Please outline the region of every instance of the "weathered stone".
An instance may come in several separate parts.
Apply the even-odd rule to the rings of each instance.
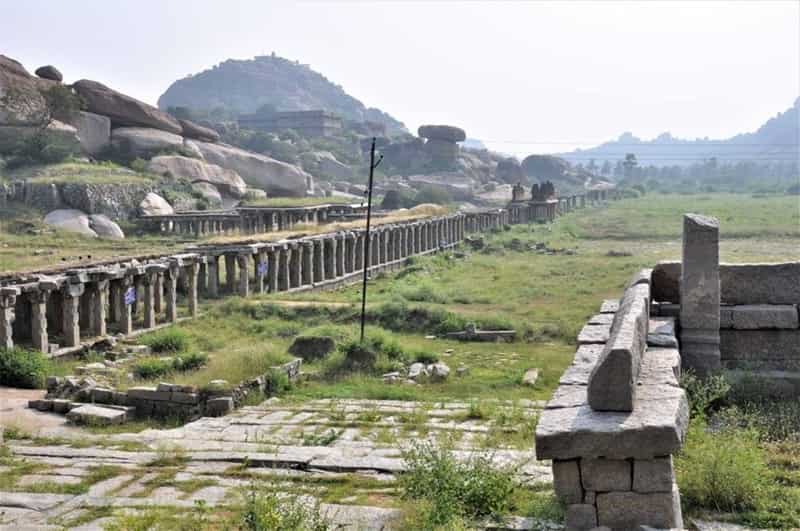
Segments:
[[[609,340],[611,328],[611,325],[599,325],[587,324],[582,329],[577,338],[578,345],[593,344],[604,344]]]
[[[89,226],[100,238],[120,240],[125,239],[125,234],[116,222],[113,221],[103,214],[93,214],[89,216]]]
[[[325,336],[299,336],[294,341],[290,347],[288,352],[305,360],[310,361],[324,358],[334,351],[336,345],[332,337]]]
[[[205,414],[208,416],[223,416],[233,411],[234,407],[233,397],[218,397],[216,398],[212,398],[206,401],[205,410]]]
[[[667,492],[671,492],[675,479],[671,455],[650,460],[633,460],[633,490],[640,493]]]
[[[646,338],[649,319],[649,289],[647,285],[639,284],[627,289],[621,303],[612,326],[611,336],[590,376],[588,387],[589,403],[593,409],[600,411],[632,411],[634,406],[636,387],[642,355],[646,346]]]
[[[560,379],[560,384],[565,385],[588,385],[589,377],[592,371],[604,349],[604,345],[598,344],[581,345],[576,352],[572,363],[562,375]]]
[[[611,325],[613,321],[614,315],[613,313],[600,313],[602,314],[597,314],[590,318],[587,322],[587,324],[594,325]]]
[[[80,210],[70,209],[60,209],[49,212],[44,219],[44,223],[59,229],[90,237],[97,237],[97,233],[91,229],[88,215]]]
[[[799,325],[797,307],[793,305],[772,305],[761,304],[757,305],[741,305],[720,307],[720,328],[730,328],[744,330],[769,329],[797,329]]]
[[[218,132],[210,128],[202,126],[194,122],[179,118],[178,121],[182,128],[182,132],[183,136],[192,139],[210,142],[217,142],[220,140],[220,136]]]
[[[650,284],[652,275],[653,269],[643,269],[636,272],[632,277],[628,284],[628,288],[639,284]]]
[[[535,386],[539,376],[539,370],[536,368],[531,368],[526,371],[523,376],[522,380],[522,384],[528,386]]]
[[[553,485],[556,494],[563,503],[568,504],[581,503],[583,499],[583,489],[581,484],[581,480],[578,460],[553,460],[552,466],[553,470]]]
[[[601,305],[600,309],[600,313],[616,313],[619,308],[619,300],[605,300]]]
[[[36,410],[45,412],[47,411],[51,411],[53,406],[52,400],[48,399],[37,399],[33,400],[28,400],[28,407],[32,409],[36,409]]]
[[[150,192],[144,198],[139,205],[139,210],[141,214],[145,216],[152,215],[169,215],[174,214],[174,209],[166,200],[157,194]]]
[[[76,128],[82,150],[86,153],[93,156],[97,156],[103,153],[110,145],[111,129],[111,123],[108,117],[84,111],[79,111],[70,122]]]
[[[69,411],[66,416],[69,421],[78,424],[84,424],[92,426],[104,426],[124,423],[126,420],[126,412],[123,410],[90,405],[83,405]]]
[[[467,138],[464,130],[457,127],[445,125],[421,125],[418,130],[418,135],[423,138],[447,141],[452,143],[464,141]]]
[[[113,403],[113,390],[106,388],[96,388],[92,389],[91,396],[92,401],[96,403],[107,404]]]
[[[775,264],[724,264],[720,266],[721,286],[721,302],[730,305],[765,304],[797,304],[800,300],[800,261]]]
[[[435,382],[438,381],[442,381],[446,380],[450,372],[450,368],[446,364],[441,362],[438,362],[433,364],[429,367],[429,371],[431,380]]]
[[[594,505],[586,504],[572,504],[567,507],[565,519],[565,526],[568,531],[587,531],[597,527],[597,512]]]
[[[145,387],[133,387],[128,389],[127,394],[130,399],[140,399],[154,401],[169,401],[171,397],[171,391],[159,391],[153,387]]]
[[[408,374],[408,378],[412,380],[416,380],[418,378],[428,376],[428,371],[425,365],[419,362],[415,362],[409,367]]]
[[[573,407],[551,408],[545,409],[540,416],[536,431],[536,451],[538,459],[572,459],[580,457],[635,458],[649,459],[654,457],[674,454],[681,448],[688,423],[689,413],[685,392],[680,388],[664,385],[646,384],[638,391],[637,402],[641,404],[631,412],[599,412],[584,404]],[[586,393],[586,386],[561,386],[570,388],[577,394]]]
[[[109,117],[115,127],[148,127],[180,135],[183,130],[179,122],[168,114],[145,103],[120,93],[98,82],[87,80],[80,80],[72,85],[73,89],[87,102],[87,111]]]
[[[800,330],[720,330],[720,337],[721,341],[720,348],[723,360],[743,360],[758,362],[770,360],[779,361],[785,361],[794,360],[800,363]]]
[[[619,459],[591,458],[585,458],[580,460],[580,468],[582,484],[585,490],[596,491],[626,491],[631,490],[632,478],[631,465],[630,461]]]
[[[647,335],[647,345],[654,347],[677,348],[678,344],[677,338],[673,335],[659,334],[651,334],[653,333]]]
[[[680,321],[681,325],[681,350],[685,366],[694,369],[699,375],[705,375],[720,368],[719,330],[720,318],[719,233],[719,223],[716,219],[694,214],[684,215],[682,272],[680,285],[681,299]]]
[[[40,91],[51,86],[52,82],[35,78],[29,74],[25,68],[18,62],[8,57],[0,55],[0,97],[4,97],[10,93],[15,96],[4,102],[0,109],[0,127],[5,126],[40,126],[46,113],[46,102]]]
[[[642,358],[642,362],[639,377],[639,382],[640,386],[647,385],[654,385],[663,384],[667,385],[678,386],[681,373],[681,356],[677,348],[654,348],[647,349]]]
[[[49,65],[44,66],[40,67],[35,70],[35,75],[43,79],[51,80],[53,81],[60,82],[64,79],[61,73],[55,66]]]
[[[193,158],[175,155],[163,155],[152,158],[148,164],[148,171],[160,175],[169,175],[176,178],[184,178],[194,182],[204,182],[212,184],[222,193],[233,198],[243,198],[247,190],[247,184],[235,171],[228,169]]]
[[[149,158],[163,151],[179,151],[183,145],[183,139],[180,135],[158,129],[139,127],[121,127],[112,130],[111,137],[111,144],[115,150],[127,157]]]
[[[647,525],[657,528],[683,528],[680,500],[677,485],[673,485],[672,491],[665,493],[656,493],[642,494],[634,492],[620,492],[598,493],[597,500],[598,524],[617,529],[630,529],[642,525]]]
[[[661,261],[653,269],[651,276],[651,284],[652,296],[654,301],[676,303],[680,303],[680,287],[681,263],[677,261]]]

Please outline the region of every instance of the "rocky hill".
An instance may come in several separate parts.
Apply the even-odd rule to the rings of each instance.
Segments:
[[[711,139],[707,138],[691,140],[677,138],[666,132],[651,140],[643,140],[628,132],[624,133],[616,140],[592,148],[559,155],[573,163],[586,163],[593,159],[599,164],[606,160],[613,163],[624,158],[626,153],[634,153],[640,164],[658,166],[685,166],[707,159],[715,158],[722,163],[729,162],[733,163],[741,161],[767,163],[796,161],[800,155],[800,97],[789,109],[768,120],[754,132],[737,135],[727,139]]]
[[[389,135],[407,132],[403,124],[377,108],[367,108],[362,102],[346,93],[342,88],[308,66],[297,62],[272,55],[259,57],[249,60],[228,60],[210,69],[174,82],[159,99],[158,106],[162,109],[173,107],[185,107],[195,110],[225,109],[232,114],[251,113],[266,105],[278,111],[325,110],[338,114],[344,119],[356,122],[376,122],[384,125]]]

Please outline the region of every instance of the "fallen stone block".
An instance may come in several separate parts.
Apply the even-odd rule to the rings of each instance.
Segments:
[[[94,426],[103,426],[121,424],[125,422],[127,416],[124,410],[110,408],[91,405],[83,405],[68,412],[66,416],[68,421],[79,424]]]
[[[53,407],[52,400],[48,399],[36,399],[34,400],[29,400],[28,405],[29,408],[44,412],[51,411]]]
[[[223,416],[233,411],[234,407],[233,397],[220,397],[212,398],[206,401],[205,410],[205,415],[214,417]]]

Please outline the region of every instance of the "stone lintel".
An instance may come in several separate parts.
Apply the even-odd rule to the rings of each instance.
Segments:
[[[725,329],[751,330],[766,329],[797,329],[800,325],[798,321],[798,308],[794,305],[777,305],[755,304],[748,305],[724,306],[720,308],[720,328]]]

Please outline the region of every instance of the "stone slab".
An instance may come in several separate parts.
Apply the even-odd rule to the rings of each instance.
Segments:
[[[600,313],[617,313],[619,306],[619,300],[604,300],[601,305],[600,309]]]
[[[626,491],[631,490],[632,482],[632,470],[630,461],[621,459],[589,458],[580,459],[581,480],[584,489],[590,491]]]
[[[720,308],[720,328],[744,330],[773,329],[797,329],[799,325],[797,307],[793,305],[750,305],[724,306]]]
[[[565,385],[588,385],[589,377],[605,345],[595,344],[589,345],[581,345],[578,349],[572,363],[562,375],[560,379],[560,384]]]
[[[125,423],[127,416],[124,410],[108,408],[91,405],[83,405],[69,411],[66,416],[69,421],[78,424],[84,424],[92,426],[104,426]]]
[[[673,485],[672,491],[668,493],[656,493],[644,494],[632,492],[619,492],[599,493],[596,500],[598,516],[598,525],[605,526],[615,529],[634,529],[641,525],[664,529],[683,528],[680,500],[677,485]]]
[[[679,351],[675,348],[650,348],[643,354],[638,383],[642,385],[664,384],[674,386],[678,386],[681,372],[681,356]]]
[[[720,330],[720,349],[723,360],[758,361],[770,360],[777,361],[800,361],[800,330]]]
[[[671,492],[672,488],[675,483],[675,477],[672,460],[671,456],[657,458],[650,460],[633,460],[633,480],[632,489],[636,492],[642,493],[665,492]]]
[[[169,401],[171,397],[171,391],[159,391],[153,387],[133,387],[128,389],[127,394],[129,399],[136,399],[156,401]]]
[[[587,322],[587,324],[596,325],[611,325],[613,321],[614,314],[610,313],[602,313],[592,316]]]
[[[651,316],[648,323],[648,333],[654,334],[676,335],[676,320],[674,317],[664,316]]]
[[[579,345],[590,344],[604,344],[609,340],[611,325],[600,325],[586,324],[578,334],[577,341]]]
[[[647,459],[676,453],[682,446],[689,418],[688,403],[683,389],[665,385],[646,385],[640,387],[637,398],[637,407],[631,412],[599,412],[586,405],[546,409],[541,413],[536,431],[536,454],[538,459],[572,459],[580,457],[636,458]],[[586,386],[569,386],[575,394],[585,393]]]

